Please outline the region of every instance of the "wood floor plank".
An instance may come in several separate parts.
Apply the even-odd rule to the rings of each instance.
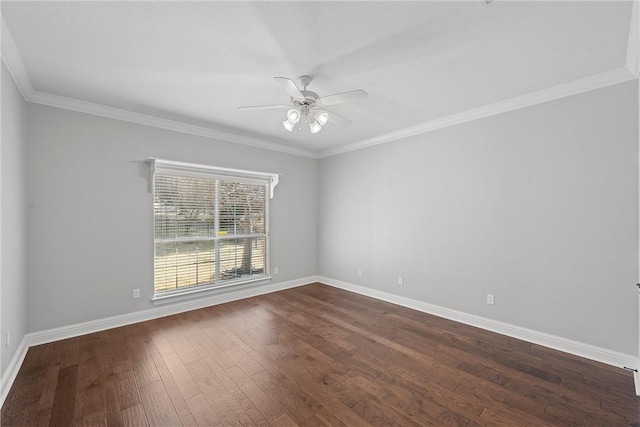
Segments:
[[[202,394],[197,394],[187,399],[186,402],[190,409],[191,414],[197,425],[202,426],[213,426],[221,424],[220,420],[205,398]]]
[[[479,387],[475,384],[471,383],[466,383],[460,385],[455,392],[462,398],[474,403],[478,406],[484,406],[479,418],[471,417],[476,420],[486,419],[490,413],[492,418],[501,419],[517,419],[521,423],[532,425],[538,424],[543,425],[549,425],[544,420],[545,418],[544,413],[546,406],[541,407],[534,402],[528,407],[522,409],[521,405],[512,405],[508,398],[506,400],[507,394]]]
[[[173,348],[170,344],[166,337],[162,336],[157,336],[153,338],[155,344],[159,351],[162,356],[166,356],[172,354],[176,353],[175,352]]]
[[[359,416],[368,421],[371,425],[386,426],[411,426],[416,427],[421,425],[406,416],[384,405],[380,404],[380,401],[373,399],[363,399],[355,405],[353,409]]]
[[[75,417],[77,380],[78,370],[78,366],[71,366],[60,369],[49,424],[53,426],[60,426],[71,425]]]
[[[167,367],[184,398],[187,399],[193,396],[200,394],[200,390],[189,374],[182,361],[177,354],[171,354],[164,357]]]
[[[6,399],[6,402],[3,408],[3,415],[2,424],[14,424],[21,420],[29,417],[22,412],[25,412],[25,407],[32,408],[37,405],[42,397],[42,392],[45,386],[44,382],[48,368],[46,364],[36,364],[31,363],[23,365],[18,373],[15,382],[21,385],[20,387],[12,387]]]
[[[133,370],[133,368],[124,370],[116,376],[116,380],[118,403],[121,410],[137,405],[141,402],[138,389]]]
[[[64,340],[30,348],[2,408],[0,422],[3,426],[181,426],[209,425],[220,426],[265,425],[275,426],[458,425],[468,427],[491,426],[640,426],[640,400],[634,394],[633,375],[628,371],[384,302],[319,284],[312,284]]]
[[[161,370],[168,370],[164,357],[159,350],[156,344],[156,340],[152,337],[147,337],[145,340],[145,346],[159,374]],[[169,354],[175,354],[174,352]]]
[[[362,425],[366,424],[367,419],[352,408],[363,398],[369,394],[366,391],[360,390],[353,386],[347,387],[334,377],[329,375],[318,375],[318,371],[309,370],[305,368],[305,363],[299,359],[293,358],[287,361],[287,370],[292,373],[290,378],[296,377],[306,391],[312,397],[324,408],[331,408],[332,415],[347,425]],[[323,416],[322,411],[318,415]],[[332,421],[323,417],[327,421]]]
[[[251,425],[250,418],[233,397],[221,381],[209,367],[205,362],[200,359],[187,364],[186,366],[189,373],[196,383],[202,394],[208,401],[223,425]]]
[[[51,363],[56,363],[60,364],[62,368],[73,366],[78,364],[80,338],[72,338],[52,343],[52,348]]]
[[[117,384],[115,380],[109,380],[104,385],[105,413],[108,427],[123,426],[122,413],[122,409],[119,404]]]
[[[228,331],[221,325],[211,325],[207,324],[203,330],[209,339],[209,340],[205,345],[199,346],[196,350],[202,358],[207,356],[207,355],[213,358],[220,367],[224,369],[236,365],[236,362],[229,356],[225,352],[226,349],[236,345],[233,339],[228,335]]]
[[[273,420],[271,423],[273,427],[300,427],[296,423],[292,421],[290,417],[286,414],[284,414],[279,417]]]
[[[131,358],[133,370],[138,387],[142,387],[149,384],[159,381],[160,377],[152,357],[147,348],[145,342],[145,337],[138,334],[133,334],[128,336],[128,346],[129,358]]]
[[[221,350],[225,350],[232,347],[236,345],[233,339],[220,329],[224,325],[221,324],[217,325],[211,325],[207,327],[203,330],[212,340],[216,348],[218,348]]]
[[[485,408],[481,415],[480,425],[489,425],[499,427],[535,427],[538,425],[547,425],[542,423],[542,421],[537,421],[537,424],[532,424],[517,418],[515,419],[507,415],[506,416],[496,413],[491,409]]]
[[[289,379],[278,373],[275,377],[269,372],[265,371],[261,371],[251,377],[252,381],[266,394],[277,401],[280,405],[286,408],[293,420],[299,423],[312,416],[320,409],[321,405],[303,391],[305,390],[299,390],[293,385]]]
[[[50,407],[53,405],[58,378],[59,377],[60,365],[58,364],[49,365],[41,395],[38,405],[39,409]]]
[[[108,427],[109,425],[107,419],[106,412],[105,408],[95,412],[84,416],[75,420],[73,425],[77,426],[90,427]]]
[[[159,370],[162,381],[173,404],[175,410],[177,414],[181,419],[186,416],[190,414],[190,410],[181,391],[180,390],[173,377],[166,366]]]
[[[171,427],[181,424],[162,381],[158,381],[148,384],[140,388],[140,395],[147,419],[151,426],[164,426]]]
[[[80,341],[79,347],[78,384],[77,383],[78,390],[75,413],[78,418],[87,415],[97,413],[105,408],[105,398],[103,384],[101,380],[103,375],[97,356],[100,349],[100,341],[97,334],[90,334],[85,339]]]
[[[199,355],[189,340],[185,337],[173,337],[169,339],[169,343],[170,343],[175,352],[185,364],[199,359],[201,357]]]
[[[147,419],[145,409],[141,403],[122,410],[122,414],[123,426],[128,427],[148,427],[149,425]]]
[[[286,415],[286,411],[279,403],[275,401],[258,387],[245,372],[238,367],[235,366],[228,369],[227,373],[234,382],[239,388],[253,403],[262,413],[268,421],[272,421],[285,415]]]
[[[246,374],[250,376],[262,370],[263,370],[262,366],[255,361],[251,356],[252,353],[248,353],[242,350],[237,346],[235,346],[225,350],[225,352],[229,357],[235,361],[235,365],[239,366]]]
[[[237,390],[231,394],[240,407],[244,410],[247,415],[255,425],[264,426],[269,425],[269,423],[263,414],[256,407],[253,403],[241,390]]]
[[[258,354],[254,352],[253,357],[266,368],[251,378],[267,394],[271,390],[283,406],[290,408],[295,408],[294,416],[299,417],[296,421],[302,425],[308,424],[313,419],[317,419],[312,415],[316,414],[331,425],[362,425],[365,420],[358,419],[345,410],[346,406],[342,401],[338,406],[321,402],[327,398],[326,390],[314,387],[314,383],[319,383],[310,380],[307,375],[298,368],[291,369],[289,361],[280,359],[278,364],[273,365],[269,363],[268,359],[264,359]],[[329,396],[336,402],[340,401],[336,396]],[[350,424],[343,422],[344,418],[351,419]]]
[[[180,419],[182,427],[197,427],[198,425],[196,421],[193,416],[190,414]]]

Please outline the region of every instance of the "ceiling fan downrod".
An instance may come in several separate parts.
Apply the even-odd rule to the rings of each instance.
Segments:
[[[307,89],[307,86],[311,83],[313,79],[311,76],[305,75],[301,75],[299,78],[299,80],[302,86],[304,91],[308,90]]]

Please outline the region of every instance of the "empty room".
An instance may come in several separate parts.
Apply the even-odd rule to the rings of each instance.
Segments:
[[[0,394],[1,426],[640,426],[639,117],[640,5],[637,1],[465,1],[2,1],[0,188]]]

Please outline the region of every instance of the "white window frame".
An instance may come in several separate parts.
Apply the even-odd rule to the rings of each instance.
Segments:
[[[150,185],[151,192],[155,197],[155,178],[156,174],[179,176],[197,178],[230,180],[252,184],[268,185],[269,191],[268,199],[272,199],[274,195],[274,190],[279,181],[279,174],[218,167],[154,158],[149,158],[151,176]],[[181,290],[169,291],[156,294],[155,265],[155,256],[156,240],[154,231],[154,258],[153,303],[157,304],[199,296],[203,293],[210,293],[231,287],[252,284],[266,283],[271,279],[269,268],[269,210],[267,205],[265,232],[266,241],[265,268],[264,274],[254,278],[240,278],[236,280],[231,280],[223,284],[215,283],[189,287]],[[247,236],[239,235],[233,237],[240,238]]]

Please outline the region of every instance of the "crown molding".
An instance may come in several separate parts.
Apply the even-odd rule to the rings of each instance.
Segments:
[[[218,140],[242,144],[258,148],[311,158],[318,158],[318,154],[312,151],[251,137],[210,128],[125,110],[35,90],[18,49],[2,15],[0,13],[2,37],[2,46],[1,55],[3,60],[20,91],[25,101],[124,121]]]
[[[394,141],[480,119],[531,106],[553,100],[589,91],[635,79],[637,77],[626,66],[613,70],[545,89],[495,103],[486,105],[459,113],[447,116],[370,138],[320,152],[319,158],[324,158],[357,150],[372,146]]]
[[[637,0],[632,0],[632,9],[627,48],[626,62],[625,65],[628,70],[637,78],[640,70],[640,6]]]
[[[315,159],[333,156],[372,146],[394,141],[522,108],[620,83],[638,78],[640,67],[640,6],[637,0],[633,0],[631,19],[625,66],[609,71],[538,91],[440,118],[327,150],[317,152],[252,137],[144,114],[38,91],[34,89],[23,61],[3,17],[0,12],[2,28],[2,58],[25,100],[29,102],[135,123],[218,140],[241,144],[268,150]]]
[[[107,106],[34,90],[25,99],[30,102],[79,112],[160,128],[177,132],[246,145],[258,148],[311,158],[318,158],[318,154],[311,151],[242,135],[176,121]]]
[[[26,68],[11,34],[1,13],[0,12],[1,30],[1,56],[9,72],[16,84],[24,99],[26,100],[29,94],[33,92],[34,90]]]

